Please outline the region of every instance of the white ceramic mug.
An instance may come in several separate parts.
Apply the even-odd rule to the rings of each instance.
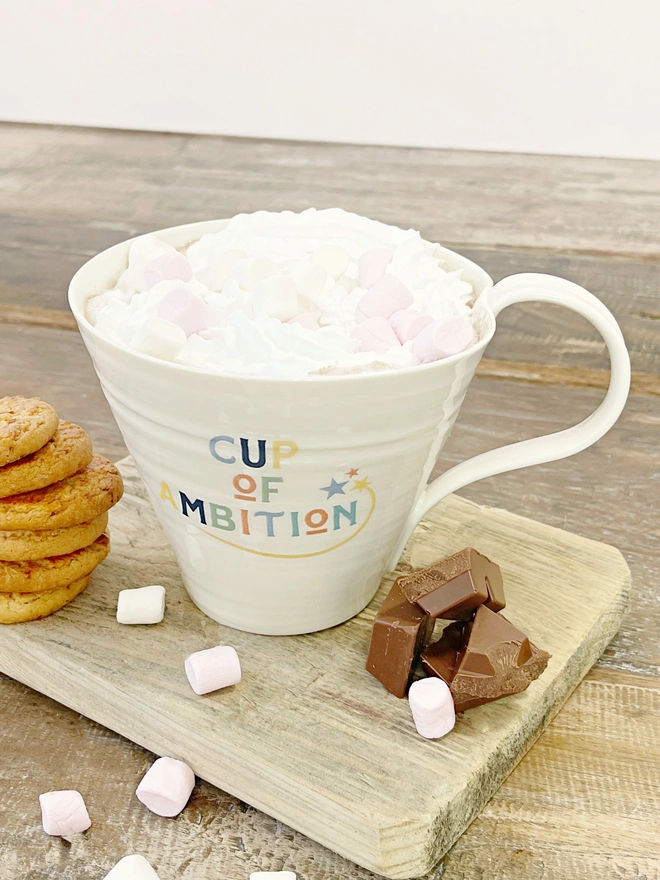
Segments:
[[[112,410],[179,563],[186,588],[196,605],[211,618],[238,629],[267,634],[307,633],[337,624],[359,612],[372,598],[384,573],[394,567],[408,537],[425,513],[448,494],[480,478],[572,455],[594,443],[615,423],[625,404],[630,383],[630,364],[622,334],[612,315],[598,299],[576,284],[552,276],[529,274],[511,276],[494,285],[484,270],[458,254],[442,248],[442,257],[449,269],[459,268],[478,294],[474,314],[480,341],[460,354],[430,364],[382,372],[283,379],[206,373],[127,350],[103,339],[85,317],[84,300],[112,286],[126,266],[130,242],[123,242],[95,256],[74,275],[68,299]],[[505,307],[523,301],[541,301],[563,305],[587,318],[602,333],[611,357],[611,381],[604,401],[585,421],[567,430],[493,450],[461,463],[427,485],[433,466],[453,425],[467,389],[495,327],[495,317]],[[158,236],[178,247],[224,226],[222,219],[161,230]]]

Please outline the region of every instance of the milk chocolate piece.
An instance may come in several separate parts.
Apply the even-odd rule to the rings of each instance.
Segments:
[[[381,682],[386,689],[398,697],[405,696],[415,663],[420,651],[424,649],[431,638],[435,621],[427,615],[416,605],[407,601],[396,582],[379,611],[374,623],[370,647],[366,665],[367,670]]]
[[[533,645],[525,635],[500,614],[495,613],[484,605],[477,610],[474,620],[465,628],[466,640],[450,685],[457,712],[522,691],[543,672],[551,655]]]
[[[439,640],[424,650],[420,658],[422,667],[427,675],[439,677],[443,679],[447,685],[451,685],[465,640],[465,629],[467,624],[462,621],[457,621],[446,626]]]
[[[433,617],[451,620],[468,619],[476,608],[484,604],[495,612],[505,607],[502,576],[499,567],[489,559],[472,548],[466,549],[438,562],[429,567],[398,579],[399,586],[408,600],[416,603],[427,613]]]

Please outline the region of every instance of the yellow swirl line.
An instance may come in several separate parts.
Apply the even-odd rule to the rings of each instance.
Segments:
[[[223,543],[240,550],[256,555],[273,558],[299,559],[319,556],[330,552],[346,544],[355,538],[367,525],[372,515],[376,505],[376,495],[370,487],[365,487],[371,498],[371,504],[370,509],[364,521],[355,532],[342,541],[326,549],[304,554],[279,554],[262,551],[246,547],[223,538],[199,526],[200,530],[211,537]]]

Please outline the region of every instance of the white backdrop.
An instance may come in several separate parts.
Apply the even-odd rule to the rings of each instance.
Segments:
[[[651,158],[660,159],[660,4],[655,0],[351,0],[41,0],[0,0],[0,119],[302,139]]]

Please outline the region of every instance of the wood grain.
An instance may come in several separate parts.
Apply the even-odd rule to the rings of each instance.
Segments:
[[[118,223],[127,228],[148,224],[153,228],[252,210],[340,206],[384,221],[419,228],[433,240],[464,246],[511,247],[584,253],[632,255],[654,260],[659,257],[660,178],[657,162],[328,144],[4,124],[0,128],[0,192],[5,212],[19,216],[37,216],[59,222],[63,218]]]
[[[448,498],[420,524],[402,556],[403,569],[422,567],[467,545],[477,546],[501,565],[506,583],[508,616],[552,655],[545,673],[526,692],[467,713],[441,742],[424,741],[415,733],[407,702],[388,695],[364,668],[373,618],[396,574],[387,576],[370,607],[343,625],[308,636],[268,638],[225,628],[204,617],[186,597],[174,559],[130,458],[120,464],[127,492],[109,517],[114,553],[94,574],[92,586],[64,611],[36,624],[0,629],[0,670],[158,753],[185,759],[197,774],[367,868],[391,878],[415,877],[430,870],[476,816],[601,653],[618,628],[627,605],[631,577],[618,550],[500,511],[493,511],[455,497]],[[234,689],[198,700],[192,695],[182,672],[183,658],[193,651],[217,644],[234,644],[242,659],[243,679]],[[162,625],[150,628],[119,627],[115,619],[117,590],[155,580],[168,589],[168,612]],[[576,606],[573,595],[579,587],[585,600]]]

